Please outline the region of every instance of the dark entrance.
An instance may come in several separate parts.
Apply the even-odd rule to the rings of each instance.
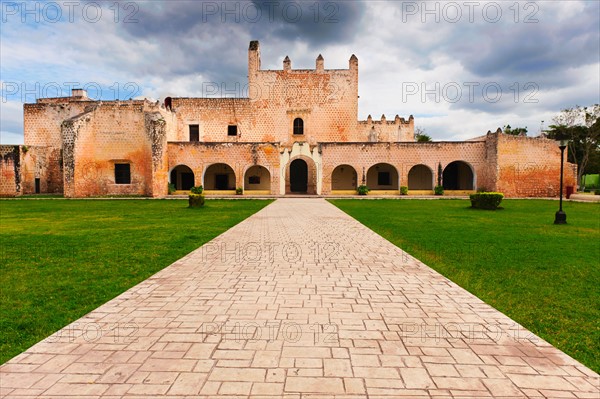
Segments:
[[[173,184],[176,190],[182,190],[186,191],[191,189],[195,184],[194,178],[194,174],[190,168],[184,165],[179,165],[171,171],[170,178],[170,183]]]
[[[293,193],[307,193],[308,181],[308,168],[307,164],[304,160],[298,159],[293,161],[290,165],[290,191]]]
[[[35,194],[40,194],[41,190],[40,185],[40,178],[35,178]]]
[[[194,188],[194,174],[192,173],[181,173],[181,184],[182,190],[190,190],[193,186]]]
[[[215,189],[218,190],[227,190],[228,188],[228,175],[224,174],[219,174],[215,175]]]
[[[465,163],[461,161],[455,161],[446,166],[443,172],[443,188],[446,190],[473,190],[473,173],[470,167]]]

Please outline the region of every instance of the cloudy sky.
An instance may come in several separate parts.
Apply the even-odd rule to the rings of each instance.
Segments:
[[[142,97],[161,99],[167,96],[246,96],[248,43],[252,40],[261,41],[262,69],[281,69],[284,56],[290,56],[293,68],[314,68],[317,55],[323,54],[326,68],[347,68],[350,56],[355,53],[359,60],[359,119],[413,115],[417,124],[436,140],[459,140],[475,137],[510,123],[512,127],[527,127],[530,135],[538,135],[543,120],[546,128],[555,114],[563,108],[600,102],[600,1],[588,1],[299,1],[95,1],[1,1],[0,60],[2,91],[0,119],[1,143],[23,143],[22,104],[40,97],[68,96],[72,87],[86,87],[91,97],[109,100]]]

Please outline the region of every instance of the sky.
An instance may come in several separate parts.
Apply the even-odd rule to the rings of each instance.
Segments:
[[[247,97],[247,53],[250,40],[260,40],[262,69],[282,69],[283,58],[289,55],[294,69],[314,69],[317,56],[323,54],[326,69],[346,69],[352,53],[359,58],[359,121],[372,114],[373,119],[415,116],[415,125],[436,140],[467,140],[504,126],[526,127],[532,137],[552,123],[552,119],[561,109],[600,103],[600,1],[310,1],[27,1],[1,1],[0,14],[0,143],[23,144],[23,103],[33,103],[37,98],[69,96],[71,88],[84,87],[92,98],[107,100],[139,98],[160,99],[167,97]]]

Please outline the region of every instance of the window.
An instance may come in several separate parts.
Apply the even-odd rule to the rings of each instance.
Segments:
[[[115,183],[118,184],[130,184],[131,182],[130,168],[130,164],[115,164]]]
[[[229,125],[228,128],[228,132],[227,130],[228,136],[237,136],[237,125]]]
[[[296,135],[302,135],[304,134],[304,130],[303,121],[301,118],[295,118],[293,124],[293,134]]]
[[[391,185],[391,183],[390,172],[379,172],[378,175],[378,185],[383,186],[387,185]]]
[[[195,124],[196,125],[189,125],[189,141],[192,142],[198,142],[199,140],[199,125]]]
[[[249,176],[248,182],[250,183],[248,184],[260,184],[260,176]]]

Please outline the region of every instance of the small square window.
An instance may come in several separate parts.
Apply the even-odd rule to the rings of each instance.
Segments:
[[[378,185],[383,186],[387,185],[391,185],[391,181],[390,172],[379,172],[378,175]]]
[[[237,136],[237,125],[230,125],[228,126],[228,130],[227,132],[228,136]]]
[[[249,176],[249,184],[254,184],[252,185],[259,184],[260,184],[260,176]]]
[[[115,164],[115,183],[118,184],[131,184],[130,164]]]
[[[189,125],[189,141],[192,142],[198,142],[199,140],[199,125],[195,124],[196,125]]]

